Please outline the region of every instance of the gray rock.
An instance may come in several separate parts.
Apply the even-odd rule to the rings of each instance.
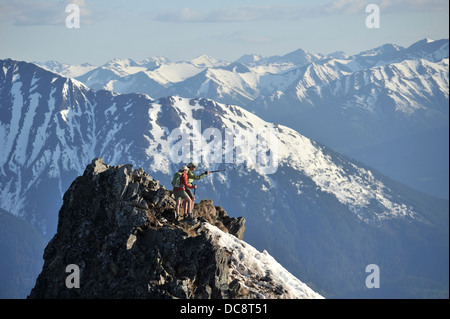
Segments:
[[[230,254],[221,248],[204,224],[208,222],[242,239],[245,220],[241,218],[230,218],[222,208],[214,206],[211,200],[206,200],[196,205],[200,221],[187,221],[177,222],[175,218],[175,202],[171,193],[141,169],[135,171],[131,165],[111,166],[104,163],[99,157],[86,167],[84,174],[75,180],[65,194],[63,204],[59,212],[57,232],[46,248],[44,254],[44,266],[28,298],[233,298],[238,296],[240,285],[234,281],[230,288],[229,281]],[[70,288],[66,286],[66,280],[70,274],[64,271],[69,264],[77,265],[80,271],[79,276],[80,288]]]

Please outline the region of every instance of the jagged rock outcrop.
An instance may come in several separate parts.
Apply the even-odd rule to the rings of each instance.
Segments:
[[[242,246],[248,245],[242,241],[245,220],[241,218],[232,218],[220,207],[215,207],[210,200],[203,201],[194,208],[199,216],[197,220],[176,221],[174,210],[175,201],[169,192],[142,169],[134,170],[132,165],[110,166],[95,158],[82,175],[77,178],[64,195],[64,201],[60,211],[57,232],[46,248],[44,254],[45,264],[28,298],[258,298],[267,297],[272,298],[293,297],[289,292],[291,288],[272,278],[269,270],[253,273],[238,260],[243,258],[242,251],[238,257],[233,249],[227,248],[224,242]],[[79,287],[69,288],[65,281],[71,273],[66,271],[67,265],[76,265],[79,269]],[[259,260],[272,257],[253,252],[260,255]]]

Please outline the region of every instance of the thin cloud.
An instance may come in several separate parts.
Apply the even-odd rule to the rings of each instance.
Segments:
[[[390,12],[404,12],[402,11],[411,12],[448,12],[449,6],[449,2],[446,0],[445,1],[441,0],[385,0],[380,2],[380,10]]]
[[[83,19],[83,23],[91,23],[90,17],[91,13],[89,9],[86,6],[85,0],[66,0],[57,2],[28,0],[16,0],[12,1],[4,1],[0,2],[0,18],[5,19],[12,19],[15,26],[33,26],[56,25],[64,25],[68,14],[65,11],[67,4],[77,4],[80,8],[80,15]]]
[[[216,33],[211,36],[211,39],[218,40],[231,43],[254,43],[252,44],[271,43],[271,39],[267,37],[263,36],[256,36],[244,31],[238,31],[234,32],[222,32]]]
[[[246,6],[224,7],[218,9],[208,10],[201,10],[189,8],[176,9],[168,11],[159,12],[154,15],[154,19],[161,22],[178,23],[215,23],[244,22],[270,20],[292,20],[332,15],[343,15],[366,14],[365,9],[369,4],[378,4],[382,13],[429,12],[438,12],[449,9],[448,0],[349,0],[336,0],[323,4],[318,4],[307,6],[285,5],[256,5]]]
[[[378,1],[370,0],[336,0],[322,6],[323,11],[328,14],[353,14],[364,13],[367,5],[372,4],[377,4],[380,8],[380,12],[385,13],[394,13],[417,12],[439,12],[443,10],[448,10],[449,1],[445,0],[376,0]]]
[[[163,12],[156,14],[154,19],[158,21],[177,23],[209,23],[244,22],[260,20],[274,19],[297,18],[304,14],[300,12],[301,7],[291,6],[242,6],[238,7],[224,7],[209,11],[205,11],[188,8],[179,9]]]

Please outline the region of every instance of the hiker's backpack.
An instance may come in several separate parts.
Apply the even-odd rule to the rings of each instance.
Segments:
[[[179,172],[177,172],[174,176],[172,182],[172,186],[175,187],[181,187],[181,177],[183,173]]]

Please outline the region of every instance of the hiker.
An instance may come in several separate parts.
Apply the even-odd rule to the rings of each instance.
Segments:
[[[198,165],[192,162],[187,165],[189,169],[187,174],[188,176],[188,184],[189,184],[193,185],[193,181],[195,180],[199,180],[203,178],[211,172],[207,171],[199,175],[194,174],[195,169]],[[190,189],[186,189],[186,193],[187,193],[190,199],[191,203],[189,213],[189,214],[193,219],[193,212],[195,200],[195,197],[192,193]]]
[[[186,191],[197,187],[188,183],[188,176],[187,174],[189,170],[188,166],[183,166],[174,176],[172,182],[173,188],[173,193],[175,197],[176,201],[176,212],[178,217],[186,217],[191,208],[191,201],[189,196]],[[184,207],[180,211],[181,206],[181,205]]]

